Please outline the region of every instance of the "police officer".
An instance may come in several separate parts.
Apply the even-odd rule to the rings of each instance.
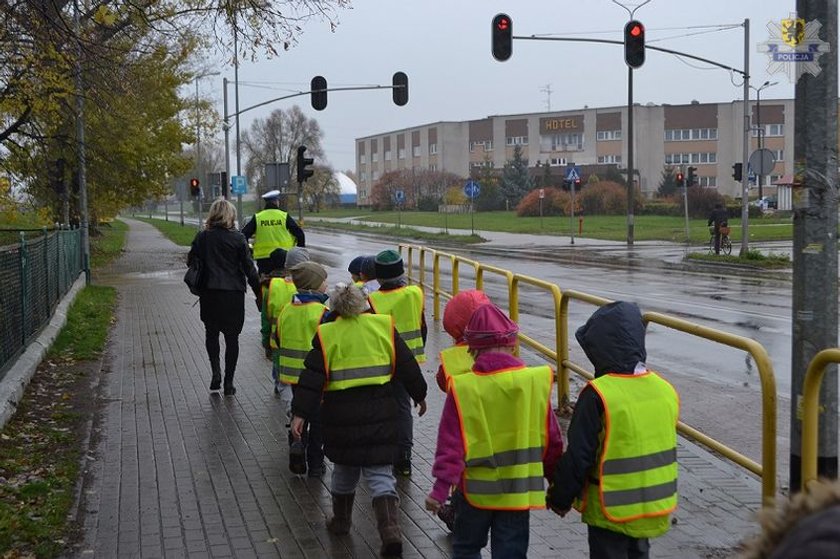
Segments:
[[[288,250],[294,246],[305,247],[305,234],[301,228],[288,213],[280,209],[280,198],[281,194],[279,190],[272,190],[261,196],[265,201],[265,209],[255,214],[241,230],[246,239],[254,237],[253,250],[253,256],[261,274],[269,274],[271,270],[270,254],[277,248]]]

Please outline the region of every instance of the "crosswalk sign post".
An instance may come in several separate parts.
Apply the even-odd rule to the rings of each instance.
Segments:
[[[395,190],[394,195],[395,205],[397,206],[398,214],[398,221],[397,228],[399,229],[401,226],[401,210],[403,205],[405,201],[405,192],[402,190]]]
[[[575,193],[575,188],[576,182],[580,180],[580,173],[578,167],[576,167],[574,163],[569,163],[567,167],[566,176],[566,180],[570,186],[571,197],[570,222],[570,234],[571,244],[575,245],[574,230]]]
[[[479,196],[480,192],[480,185],[477,181],[470,179],[464,184],[464,194],[470,201],[470,209],[469,209],[471,220],[471,234],[474,235],[474,225],[473,202],[475,198]]]

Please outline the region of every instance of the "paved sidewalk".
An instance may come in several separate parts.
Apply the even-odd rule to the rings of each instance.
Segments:
[[[76,557],[207,557],[360,558],[375,557],[380,545],[368,497],[361,493],[356,501],[353,530],[347,537],[329,535],[324,524],[330,511],[329,474],[322,480],[296,477],[288,472],[286,432],[269,380],[270,365],[259,346],[259,317],[249,296],[236,381],[238,395],[227,398],[207,391],[210,376],[197,304],[182,282],[186,249],[168,242],[152,226],[131,220],[125,255],[96,281],[114,285],[120,290],[117,317],[109,343],[106,370],[97,397],[102,405],[94,429],[80,515],[84,531],[82,545],[71,554]],[[758,481],[693,444],[681,440],[678,454],[680,465],[680,504],[671,533],[653,543],[653,557],[721,557],[729,555],[744,535],[755,530],[754,515],[761,499]],[[435,359],[423,366],[429,386],[429,413],[415,422],[415,475],[400,482],[406,557],[449,557],[449,542],[444,525],[424,511],[423,500],[431,485],[430,472],[443,397],[434,384]],[[532,513],[530,557],[586,557],[586,530],[575,513],[563,520],[546,511]],[[434,356],[448,337],[431,324],[428,353]],[[346,261],[340,269],[330,268],[331,277],[346,276]],[[317,246],[317,231],[310,244]]]

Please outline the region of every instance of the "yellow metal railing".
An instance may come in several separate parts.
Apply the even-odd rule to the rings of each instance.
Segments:
[[[833,363],[840,363],[840,348],[830,348],[818,352],[810,362],[806,373],[803,385],[802,410],[802,422],[801,477],[802,491],[806,490],[809,484],[817,480],[818,427],[819,423],[819,398],[822,382],[827,366]]]
[[[400,249],[408,248],[408,273],[411,278],[413,269],[412,259],[414,251],[419,251],[420,271],[418,275],[420,283],[426,288],[424,256],[426,252],[433,253],[433,282],[434,320],[440,320],[439,305],[440,297],[452,298],[459,290],[459,273],[462,263],[475,269],[477,289],[484,289],[484,272],[492,272],[503,276],[508,290],[508,312],[512,320],[518,322],[520,306],[520,284],[526,284],[546,291],[553,299],[555,319],[555,351],[520,331],[519,337],[522,342],[556,364],[558,401],[561,405],[569,401],[569,371],[589,380],[593,379],[593,374],[570,359],[569,302],[573,300],[599,306],[613,302],[609,299],[573,290],[561,290],[556,284],[496,267],[483,264],[470,259],[417,246],[400,245]],[[762,460],[760,464],[694,428],[680,421],[677,427],[680,433],[717,452],[760,477],[762,481],[762,502],[765,507],[773,506],[776,488],[776,426],[777,408],[774,370],[766,350],[755,340],[706,327],[659,313],[647,312],[642,315],[646,323],[654,323],[682,332],[745,351],[751,355],[756,364],[761,382],[762,396]],[[451,291],[446,291],[441,287],[441,258],[450,260]],[[804,436],[805,428],[803,424],[803,448],[806,440]],[[840,362],[840,350],[837,350],[838,362]],[[803,466],[806,454],[803,449]]]

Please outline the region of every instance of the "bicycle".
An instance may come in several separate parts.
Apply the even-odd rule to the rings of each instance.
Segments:
[[[732,245],[730,237],[729,239],[730,228],[727,224],[720,227],[720,253],[727,255],[730,255],[732,251]],[[708,250],[709,254],[715,254],[715,241],[714,226],[708,228],[710,232],[709,248]]]

